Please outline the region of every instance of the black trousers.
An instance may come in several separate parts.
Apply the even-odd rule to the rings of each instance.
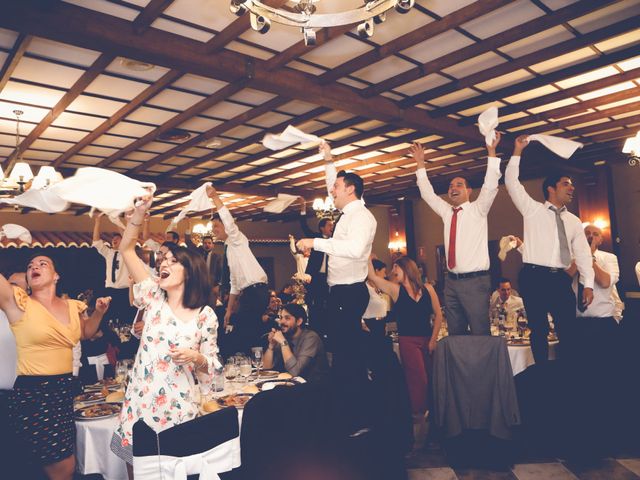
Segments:
[[[365,350],[365,335],[361,327],[361,320],[369,301],[369,292],[364,282],[347,285],[335,285],[330,288],[328,306],[329,332],[333,347],[333,371],[336,379],[339,383],[356,386],[367,380],[367,370]]]
[[[519,284],[531,332],[531,346],[536,364],[540,365],[548,362],[548,341],[549,325],[547,313],[552,315],[556,333],[560,342],[561,354],[563,359],[572,359],[572,346],[575,342],[577,334],[575,330],[576,316],[576,298],[571,285],[573,280],[562,270],[553,272],[548,269],[525,265],[519,274]]]
[[[326,273],[316,273],[312,278],[311,282],[307,288],[307,293],[305,301],[309,309],[309,326],[321,336],[327,335],[328,331],[327,318],[327,313],[329,290],[326,277]]]

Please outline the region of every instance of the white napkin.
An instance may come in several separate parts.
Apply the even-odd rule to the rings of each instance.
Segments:
[[[549,135],[536,134],[528,136],[529,141],[537,141],[543,144],[547,148],[558,155],[566,159],[570,158],[576,150],[585,146],[581,143],[559,137],[551,136]]]
[[[517,243],[514,236],[510,235],[509,236],[505,236],[501,238],[499,243],[500,249],[498,256],[501,261],[505,260],[508,252],[516,247]]]
[[[499,124],[498,113],[498,108],[494,106],[491,106],[479,115],[478,120],[478,126],[481,134],[484,135],[486,144],[491,145],[495,141],[496,135],[495,130]]]
[[[67,202],[58,195],[60,183],[41,189],[36,189],[32,188],[21,194],[13,198],[0,198],[0,203],[4,203],[33,208],[46,213],[58,213],[64,211],[69,207],[69,203]]]
[[[276,199],[268,203],[264,208],[264,212],[273,213],[277,214],[281,213],[293,203],[299,197],[292,195],[279,193]]]
[[[316,142],[320,142],[321,138],[312,134],[308,134],[290,125],[280,135],[270,134],[266,134],[263,139],[262,144],[267,148],[273,150],[281,150],[293,145],[301,143]]]
[[[206,182],[183,199],[181,201],[189,200],[189,202],[172,221],[169,227],[172,227],[176,225],[186,216],[188,212],[195,211],[202,211],[213,207],[213,203],[206,193],[207,186],[211,186],[211,182]]]
[[[0,240],[4,237],[11,239],[19,239],[24,242],[28,243],[32,243],[32,237],[29,231],[25,228],[19,225],[15,224],[4,224],[0,229]]]

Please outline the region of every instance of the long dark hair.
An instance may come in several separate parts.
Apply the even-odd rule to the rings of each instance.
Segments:
[[[416,294],[423,289],[423,285],[421,282],[421,278],[419,270],[415,261],[410,258],[406,256],[402,256],[394,261],[394,264],[397,264],[407,278],[414,292],[412,293]]]
[[[209,304],[212,289],[205,261],[200,252],[193,252],[186,248],[179,246],[175,245],[166,245],[174,257],[184,268],[184,291],[182,303],[185,308],[194,309],[198,309]]]

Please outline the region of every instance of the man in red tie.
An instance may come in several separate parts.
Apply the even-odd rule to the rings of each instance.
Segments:
[[[496,132],[496,138],[492,145],[487,146],[489,156],[484,183],[477,199],[473,203],[469,200],[472,191],[465,178],[457,177],[451,180],[448,191],[448,203],[436,194],[426,174],[423,148],[416,142],[411,148],[411,153],[416,161],[417,167],[416,176],[422,199],[442,218],[444,225],[444,240],[448,271],[445,282],[444,301],[446,318],[450,335],[466,334],[468,329],[474,335],[490,335],[490,328],[488,307],[491,284],[489,272],[490,262],[488,250],[488,237],[487,216],[498,191],[498,182],[501,175],[499,167],[501,161],[496,156],[496,148],[500,140],[500,134]]]

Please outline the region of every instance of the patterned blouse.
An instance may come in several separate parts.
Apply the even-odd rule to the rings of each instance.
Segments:
[[[165,292],[159,287],[157,279],[149,278],[134,286],[134,299],[137,306],[145,309],[144,318],[144,325],[129,384],[127,388],[118,426],[116,432],[122,439],[122,446],[132,445],[132,426],[140,417],[153,429],[158,432],[193,419],[198,413],[199,392],[194,380],[195,375],[200,385],[211,385],[214,360],[218,351],[216,340],[218,322],[214,311],[208,306],[204,307],[191,321],[185,322],[176,317],[167,302]],[[193,349],[205,356],[208,364],[208,373],[196,372],[192,364],[179,366],[172,362],[169,352],[172,347]]]

